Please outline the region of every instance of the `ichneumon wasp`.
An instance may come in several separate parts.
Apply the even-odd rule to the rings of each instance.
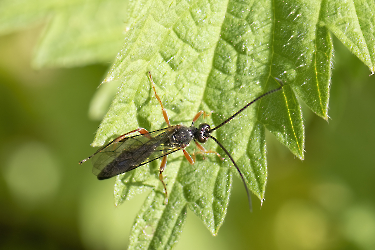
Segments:
[[[166,185],[163,179],[163,172],[165,169],[168,155],[177,151],[182,150],[185,157],[191,164],[195,164],[195,157],[191,157],[185,148],[193,141],[202,153],[214,153],[221,157],[218,153],[210,150],[206,150],[201,144],[206,142],[210,138],[216,142],[219,146],[227,155],[237,170],[244,184],[246,190],[250,208],[251,210],[251,200],[250,193],[243,175],[231,155],[226,149],[211,133],[226,124],[255,102],[268,95],[282,89],[283,85],[281,81],[276,78],[280,85],[280,87],[267,92],[259,96],[250,102],[230,117],[217,126],[212,128],[207,123],[203,123],[196,127],[194,125],[198,118],[206,112],[200,110],[194,117],[190,126],[180,125],[171,125],[166,110],[163,105],[159,96],[157,95],[154,83],[150,72],[147,73],[156,98],[161,106],[163,116],[167,125],[166,128],[161,129],[150,132],[143,128],[139,128],[122,135],[97,150],[94,154],[83,160],[79,164],[83,163],[92,158],[93,168],[93,172],[99,180],[107,179],[123,173],[128,172],[157,159],[162,158],[159,170],[159,178],[165,190],[165,198],[166,204],[168,195]],[[137,132],[140,134],[130,136]]]

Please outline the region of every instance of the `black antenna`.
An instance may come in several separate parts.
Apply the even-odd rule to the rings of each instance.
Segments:
[[[250,102],[234,114],[226,120],[214,128],[209,130],[209,134],[210,133],[215,130],[219,128],[227,123],[243,111],[252,104],[257,101],[268,95],[278,91],[282,89],[283,85],[278,88],[267,92],[254,99],[254,100]],[[282,84],[281,81],[280,82],[279,80],[280,84]],[[278,80],[280,79],[275,78]]]
[[[232,162],[233,164],[236,168],[244,184],[247,194],[249,205],[250,210],[252,213],[252,204],[251,199],[250,192],[246,184],[246,182],[240,170],[232,157],[229,153],[219,141],[214,137],[210,135],[209,134],[209,138],[213,139],[223,150],[228,156]]]
[[[206,136],[214,140],[222,149],[228,156],[237,170],[244,184],[247,194],[249,205],[250,211],[252,211],[252,204],[251,199],[250,192],[246,184],[245,178],[239,168],[230,154],[224,147],[216,138],[211,135],[212,132],[217,129],[224,125],[230,121],[239,114],[252,104],[257,101],[268,95],[278,91],[282,89],[283,85],[282,81],[277,78],[273,78],[277,81],[278,81],[281,86],[279,88],[275,89],[274,89],[263,94],[256,98],[252,101],[247,104],[242,108],[230,117],[220,124],[214,128],[208,130]]]

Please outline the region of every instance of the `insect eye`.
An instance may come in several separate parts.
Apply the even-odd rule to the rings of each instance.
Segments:
[[[202,124],[200,124],[198,130],[199,130],[198,139],[197,137],[198,142],[203,143],[205,143],[208,139],[209,134],[208,132],[210,128],[210,126],[208,124],[204,123]]]

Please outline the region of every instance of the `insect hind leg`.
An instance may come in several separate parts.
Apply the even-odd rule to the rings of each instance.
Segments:
[[[163,175],[162,175],[165,169],[167,161],[167,156],[164,156],[161,163],[159,171],[159,179],[163,185],[165,193],[165,197],[164,204],[167,205],[168,201],[168,197],[167,188],[163,178]]]
[[[127,138],[129,134],[131,134],[137,132],[138,132],[148,138],[151,139],[151,137],[148,131],[145,129],[141,127],[139,128],[134,130],[120,136],[113,140],[110,144],[114,143],[115,142],[119,142]]]

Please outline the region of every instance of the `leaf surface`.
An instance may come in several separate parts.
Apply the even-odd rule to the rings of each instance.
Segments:
[[[213,111],[212,115],[204,121],[214,126],[219,124],[249,102],[265,92],[279,87],[278,78],[286,84],[283,90],[258,101],[240,115],[214,133],[235,159],[249,187],[256,196],[263,200],[267,176],[265,129],[269,130],[298,157],[303,159],[304,135],[302,115],[293,81],[307,74],[315,75],[313,56],[298,58],[289,52],[309,54],[315,47],[316,26],[308,29],[303,25],[294,25],[293,18],[299,17],[298,13],[283,20],[286,9],[274,13],[271,2],[254,3],[248,6],[232,2],[183,2],[160,5],[146,1],[133,5],[136,15],[131,17],[134,24],[125,37],[126,43],[103,84],[111,84],[112,79],[121,79],[123,83],[99,129],[93,145],[97,146],[139,126],[152,131],[166,126],[158,103],[150,86],[146,72],[151,71],[158,92],[173,124],[190,124],[193,116],[200,110]],[[147,210],[141,210],[134,226],[130,245],[135,248],[140,244],[151,248],[152,242],[158,242],[160,248],[168,248],[169,240],[179,229],[185,218],[181,213],[188,207],[200,218],[214,236],[222,224],[227,210],[233,174],[238,174],[225,154],[213,141],[209,141],[204,147],[219,152],[226,160],[221,160],[214,154],[203,157],[198,155],[196,164],[190,165],[184,158],[181,152],[168,156],[167,168],[165,172],[170,196],[168,206],[161,205],[163,189],[157,178],[159,163],[141,167],[116,178],[115,197],[116,205],[148,189],[153,190],[145,202],[145,209],[151,205],[159,208],[152,217],[155,223],[150,227],[159,229],[169,225],[163,232],[163,237],[155,235],[147,237],[142,228],[146,225],[139,222]],[[285,35],[284,29],[293,25],[301,29],[299,39],[309,39],[307,48],[302,45],[295,47],[298,43]],[[167,218],[159,215],[168,213],[170,206],[180,208],[172,217],[183,220],[176,224],[166,222]],[[316,108],[321,116],[325,115],[328,99],[320,101]],[[317,11],[314,17],[302,16],[310,22],[318,22],[319,7],[313,6]],[[316,86],[316,78],[309,78],[306,84]],[[330,58],[322,57],[325,64],[330,65]],[[328,65],[328,72],[323,72],[323,77],[329,77],[330,71]],[[187,151],[194,152],[194,146],[190,146]],[[278,26],[282,20],[286,27]],[[322,38],[330,41],[330,36]],[[283,51],[275,53],[276,48]],[[315,104],[310,95],[306,95]]]
[[[128,2],[116,0],[105,1],[59,0],[46,1],[4,0],[0,2],[0,33],[4,34],[42,21],[47,23],[38,45],[34,60],[34,66],[73,66],[112,61],[114,56],[118,52],[117,56],[98,94],[90,112],[93,117],[101,117],[110,97],[116,95],[97,132],[93,146],[100,146],[122,134],[141,126],[152,131],[166,126],[160,107],[150,87],[146,72],[151,71],[156,85],[156,89],[168,113],[172,124],[183,124],[189,126],[194,115],[200,110],[214,113],[203,121],[213,126],[218,125],[256,97],[279,86],[279,79],[284,83],[283,89],[256,102],[231,121],[213,133],[232,155],[244,176],[249,188],[260,199],[264,199],[267,174],[265,132],[266,128],[298,158],[303,159],[305,135],[301,107],[303,101],[314,113],[327,120],[333,48],[331,38],[332,33],[374,72],[375,44],[374,34],[375,14],[375,2],[371,0],[333,0],[311,1],[304,0],[272,1],[157,1],[145,0]],[[219,152],[226,160],[221,160],[214,154],[203,156],[198,153],[196,165],[190,165],[179,152],[169,156],[165,176],[169,195],[169,203],[165,206],[162,186],[158,178],[159,161],[116,177],[115,200],[117,205],[143,192],[151,190],[133,226],[130,248],[169,249],[177,242],[185,220],[187,207],[200,217],[211,233],[215,235],[222,224],[227,210],[232,183],[232,175],[238,174],[227,156],[212,140],[205,144],[205,148]],[[194,145],[186,149],[192,154],[196,150]]]
[[[124,35],[127,29],[127,19],[128,1],[114,0],[110,1],[96,0],[91,1],[77,0],[38,0],[34,1],[22,0],[4,0],[0,2],[0,33],[8,33],[14,30],[23,28],[31,23],[39,23],[47,21],[42,35],[38,43],[33,61],[33,66],[39,68],[49,66],[71,67],[97,63],[107,63],[111,62],[121,47]]]

